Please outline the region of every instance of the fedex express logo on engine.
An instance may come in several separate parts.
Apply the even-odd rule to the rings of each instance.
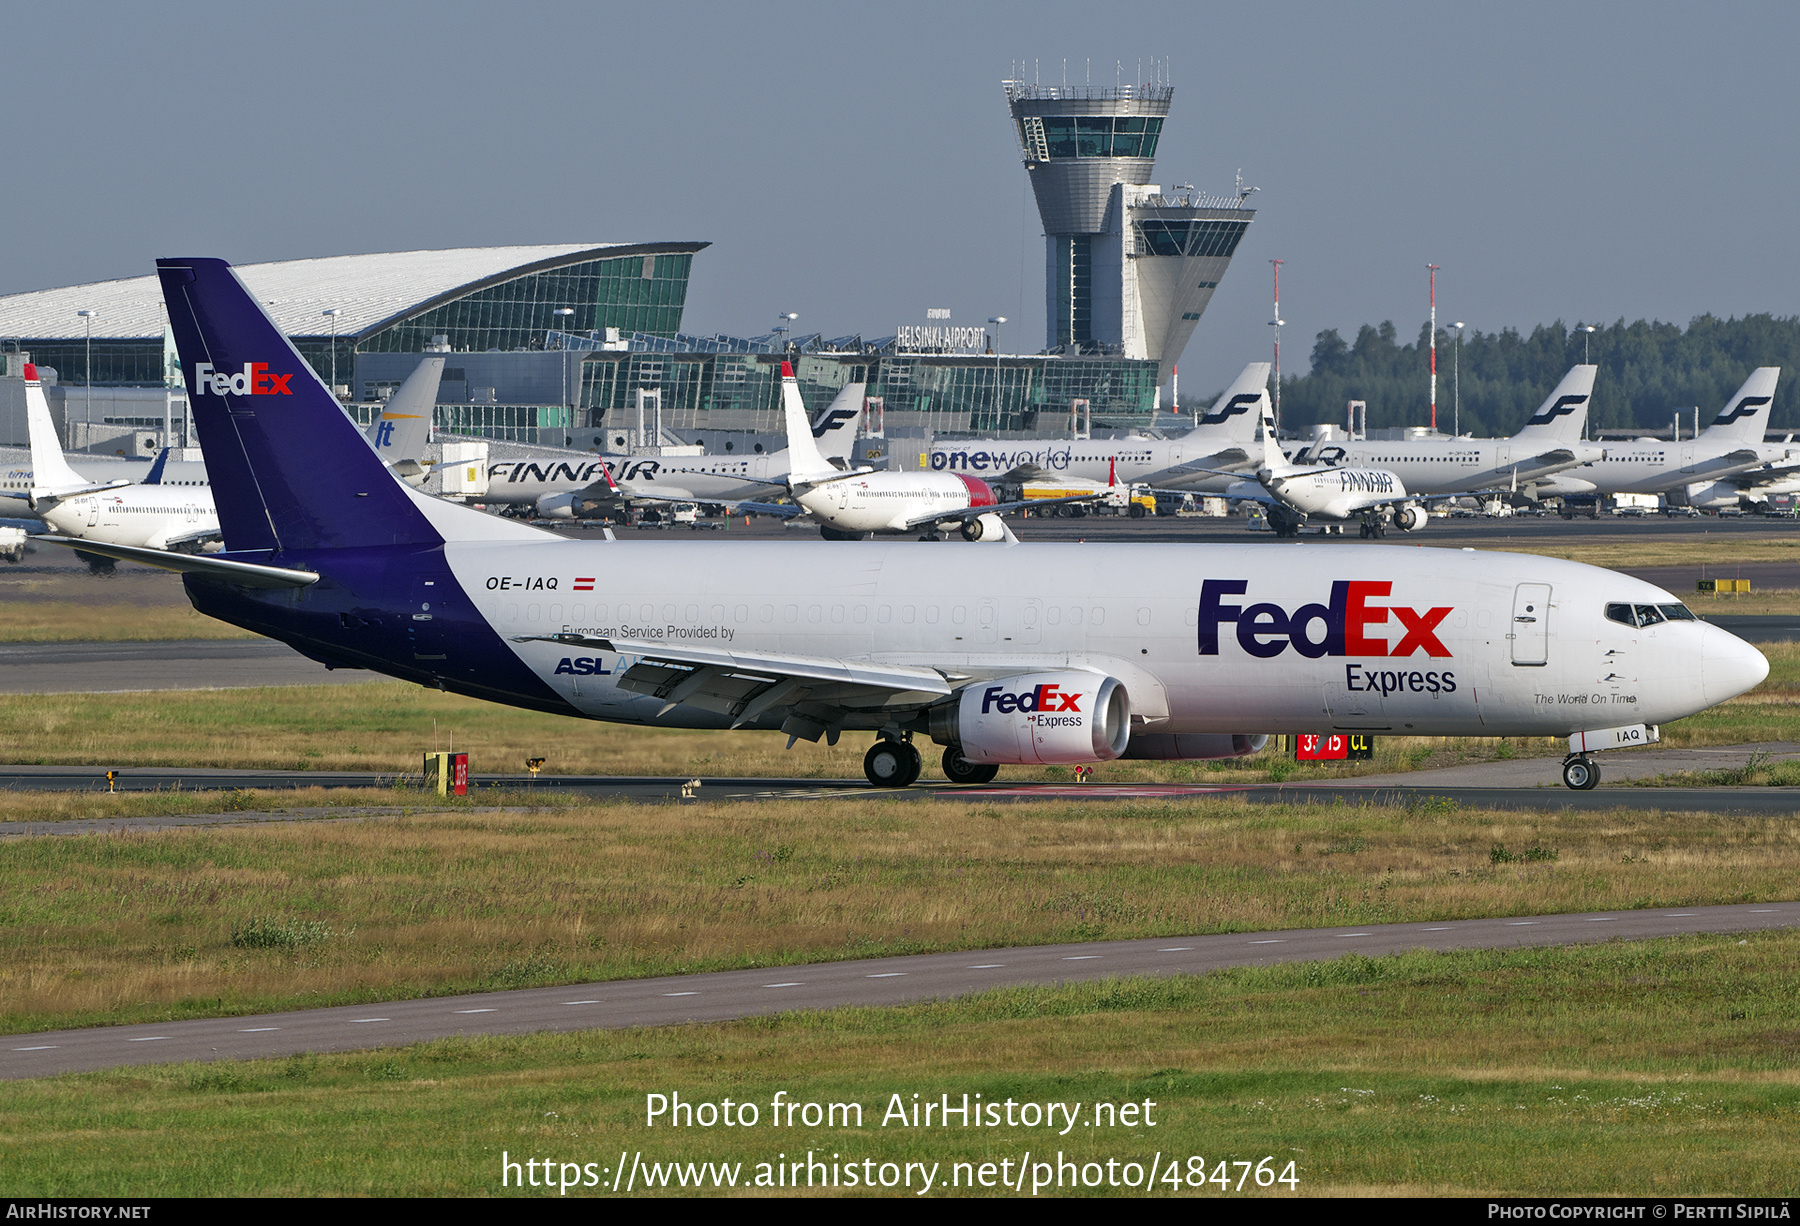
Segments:
[[[1227,604],[1225,598],[1247,594],[1247,580],[1207,580],[1203,583],[1198,622],[1199,655],[1219,655],[1220,626],[1234,623],[1238,644],[1246,653],[1259,658],[1275,658],[1290,647],[1306,658],[1355,656],[1401,658],[1420,652],[1432,658],[1448,658],[1452,654],[1437,637],[1436,629],[1454,609],[1447,607],[1425,609],[1370,603],[1391,594],[1392,583],[1385,581],[1333,581],[1328,604],[1310,603],[1290,612],[1275,603]],[[1372,628],[1392,625],[1385,634]]]
[[[1037,713],[1062,712],[1080,712],[1079,702],[1083,696],[1080,692],[1065,692],[1055,683],[1045,683],[1021,693],[1010,693],[1000,686],[989,687],[983,693],[982,714],[994,711],[1007,714],[1018,712]]]
[[[219,371],[210,363],[199,363],[195,371],[195,394],[232,395],[292,395],[289,382],[294,375],[271,372],[267,363],[245,363],[242,370],[234,374]]]

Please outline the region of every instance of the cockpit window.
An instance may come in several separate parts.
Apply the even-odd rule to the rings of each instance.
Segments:
[[[1647,627],[1666,621],[1693,621],[1698,620],[1686,606],[1678,603],[1666,605],[1611,603],[1606,606],[1606,617],[1621,624],[1637,627]]]

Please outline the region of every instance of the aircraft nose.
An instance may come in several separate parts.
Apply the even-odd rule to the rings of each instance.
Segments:
[[[1707,625],[1702,646],[1702,685],[1705,702],[1709,707],[1752,689],[1763,681],[1769,673],[1769,662],[1754,646],[1715,626]]]

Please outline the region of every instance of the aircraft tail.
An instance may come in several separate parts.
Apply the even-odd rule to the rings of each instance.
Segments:
[[[436,398],[446,360],[445,354],[425,354],[419,365],[391,395],[369,427],[367,436],[377,453],[404,475],[424,472],[421,461],[431,434]]]
[[[1707,436],[1741,444],[1758,444],[1763,443],[1781,367],[1762,367],[1754,370],[1705,431]]]
[[[1272,411],[1268,388],[1271,362],[1251,362],[1209,408],[1198,414],[1193,429],[1186,437],[1198,442],[1205,438],[1209,442],[1242,444],[1253,442],[1265,414]]]
[[[1534,443],[1571,443],[1581,440],[1587,419],[1597,370],[1597,366],[1578,364],[1570,370],[1515,437]]]
[[[821,416],[811,424],[811,433],[817,442],[820,453],[828,462],[835,460],[850,462],[863,411],[867,383],[849,383],[841,390]]]
[[[781,367],[784,420],[787,437],[787,447],[790,483],[803,483],[838,474],[841,470],[830,464],[821,451],[810,422],[790,363],[784,360]]]
[[[59,497],[95,488],[95,483],[83,478],[69,466],[62,450],[35,365],[27,363],[23,369],[29,441],[33,468],[32,498]]]
[[[549,534],[420,494],[400,482],[365,441],[361,431],[225,261],[207,258],[159,259],[158,272],[226,545],[231,552],[307,550],[406,545],[435,546],[447,540],[541,539]]]
[[[1260,467],[1268,470],[1279,471],[1289,464],[1279,445],[1272,406],[1265,395],[1263,412],[1260,417],[1263,457]]]

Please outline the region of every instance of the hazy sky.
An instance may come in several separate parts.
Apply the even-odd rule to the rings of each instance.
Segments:
[[[766,332],[780,311],[798,311],[798,329],[883,335],[942,306],[961,324],[1005,314],[1004,349],[1034,351],[1043,344],[1043,242],[999,86],[1014,61],[1035,62],[1042,81],[1136,79],[1140,60],[1167,58],[1177,92],[1159,150],[1157,180],[1225,191],[1240,167],[1260,212],[1184,358],[1187,391],[1213,391],[1270,346],[1270,258],[1282,257],[1287,370],[1301,369],[1317,330],[1391,319],[1410,337],[1426,318],[1426,263],[1439,263],[1440,317],[1487,330],[1545,322],[1794,312],[1800,265],[1794,218],[1800,175],[1791,74],[1800,6],[1609,4],[808,4],[161,4],[6,5],[9,229],[0,293],[147,273],[158,255],[216,255],[240,262],[382,250],[573,241],[711,240],[695,264],[686,320],[690,331]]]

